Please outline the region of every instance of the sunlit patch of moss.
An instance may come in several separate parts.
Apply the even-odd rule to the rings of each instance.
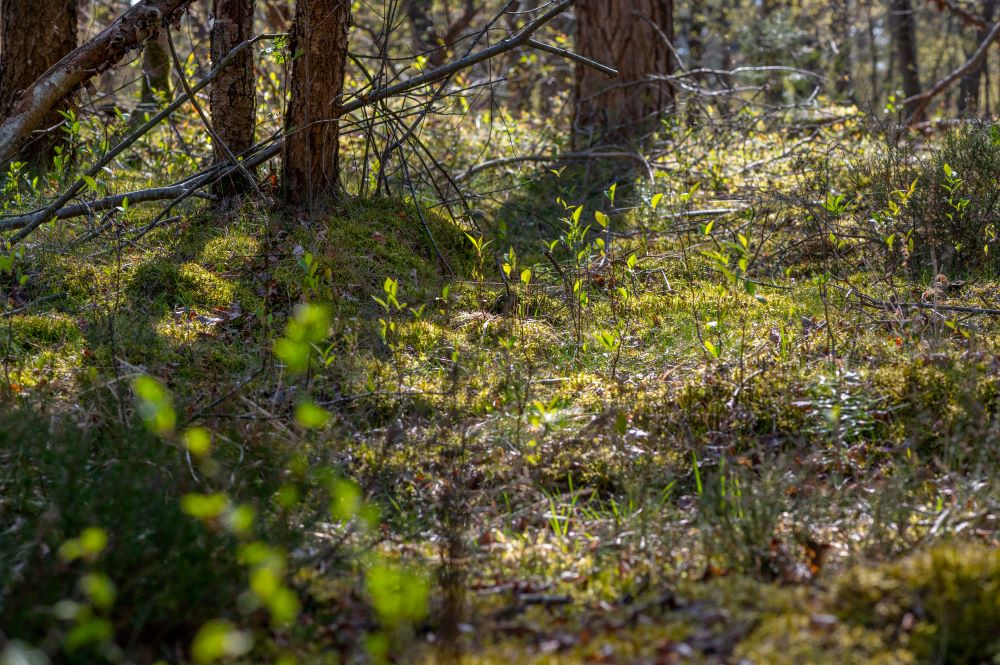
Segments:
[[[432,212],[424,211],[425,227],[416,211],[410,206],[388,199],[350,199],[342,202],[325,220],[315,222],[312,228],[295,232],[303,251],[310,253],[319,264],[317,273],[323,281],[320,296],[337,304],[345,316],[361,311],[371,313],[377,307],[370,296],[380,294],[386,277],[398,280],[400,301],[417,306],[437,295],[448,271],[441,258],[457,277],[467,274],[472,264],[471,246],[460,227]],[[303,273],[298,256],[287,256],[275,270],[274,277],[285,290],[296,295],[303,290]]]
[[[231,272],[235,270],[245,269],[261,252],[261,245],[259,240],[245,233],[231,232],[209,240],[205,245],[199,257],[199,262],[211,270],[217,272]]]
[[[913,655],[905,650],[888,648],[881,633],[858,626],[846,625],[827,615],[814,615],[800,612],[769,617],[745,640],[736,647],[736,655],[739,661],[762,665],[798,665],[804,663],[819,665],[904,665],[917,662]]]
[[[435,349],[447,343],[449,331],[441,325],[425,320],[411,320],[397,325],[399,341],[421,357],[425,357]]]
[[[18,315],[11,317],[9,324],[15,341],[19,344],[32,347],[77,341],[80,337],[80,331],[76,321],[67,314],[53,313]]]
[[[578,372],[565,377],[565,381],[560,381],[557,387],[557,394],[573,404],[584,412],[598,412],[607,404],[609,399],[613,394],[613,385],[609,377],[586,372]]]
[[[64,293],[69,301],[76,306],[82,306],[103,295],[112,286],[112,279],[108,272],[98,263],[72,255],[55,254],[46,256],[40,271],[40,288],[44,290],[44,295],[48,295]]]
[[[844,621],[872,629],[886,639],[896,636],[905,643],[921,662],[937,662],[952,665],[969,665],[995,661],[1000,655],[1000,550],[975,544],[943,544],[894,562],[875,567],[856,567],[842,577],[833,591],[833,608]]]
[[[151,303],[169,307],[180,305],[225,306],[233,302],[235,289],[232,284],[218,277],[198,264],[186,263],[180,265],[168,258],[161,257],[152,259],[140,265],[130,277],[127,287],[128,295],[139,304]]]

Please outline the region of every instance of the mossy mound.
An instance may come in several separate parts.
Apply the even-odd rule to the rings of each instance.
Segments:
[[[261,244],[259,240],[247,234],[234,231],[218,237],[213,238],[206,243],[200,255],[200,263],[214,271],[221,272],[231,272],[247,268],[253,260],[261,251]]]
[[[364,310],[373,303],[370,296],[380,294],[386,277],[398,280],[401,301],[411,303],[438,292],[447,276],[461,277],[469,273],[474,261],[471,246],[463,229],[451,221],[429,211],[423,211],[423,219],[413,207],[394,200],[379,199],[374,200],[347,200],[334,209],[317,234],[315,226],[296,236],[302,251],[309,253],[318,264],[317,274],[332,288],[331,294],[320,293],[321,300],[328,296],[343,308]],[[300,289],[303,281],[303,269],[299,262],[285,261],[275,272],[275,278],[293,291]]]
[[[1000,549],[969,545],[941,545],[927,551],[876,568],[858,567],[845,574],[834,591],[834,610],[845,621],[879,631],[888,639],[895,637],[907,645],[919,661],[959,665],[997,662],[1000,657]]]
[[[45,257],[40,268],[39,278],[33,282],[39,297],[55,294],[64,294],[69,303],[80,307],[84,306],[111,286],[112,281],[108,272],[93,262],[77,256],[53,254]]]
[[[140,265],[133,273],[127,287],[127,291],[131,299],[138,303],[149,303],[158,308],[180,305],[225,306],[231,304],[234,298],[234,287],[201,266],[193,263],[178,264],[168,258],[161,257],[152,259]]]

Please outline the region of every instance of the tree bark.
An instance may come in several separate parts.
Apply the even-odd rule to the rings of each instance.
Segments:
[[[42,2],[27,0],[0,0],[0,117],[9,116],[21,91],[26,90],[53,65],[76,47],[77,33],[76,0],[50,0]],[[54,147],[62,142],[65,132],[53,131],[35,138],[23,148],[22,158],[37,168],[44,168],[50,160]],[[64,104],[60,107],[54,108],[41,118],[38,126],[51,127],[62,121],[58,111],[69,108]]]
[[[242,53],[218,75],[210,89],[211,122],[217,137],[233,154],[238,155],[253,146],[256,114],[255,79],[252,50],[248,49]],[[252,36],[253,28],[254,0],[214,0],[213,14],[214,18],[211,36],[211,54],[214,67],[236,46]],[[250,185],[245,177],[238,173],[219,179],[214,188],[214,194],[224,198],[246,193]],[[228,161],[224,145],[214,145],[213,150],[216,163]]]
[[[889,17],[891,31],[902,81],[905,98],[912,98],[918,96],[921,92],[921,87],[916,42],[916,25],[915,16],[911,0],[891,0]],[[914,115],[919,107],[912,102],[905,105],[905,113],[911,121],[915,120]]]
[[[674,64],[668,40],[673,40],[674,26],[673,0],[582,0],[577,6],[577,51],[583,56],[611,65],[619,70],[619,78],[610,82],[603,74],[578,64],[576,68],[576,100],[574,132],[576,142],[591,142],[601,139],[619,142],[639,137],[673,103],[673,92],[669,82],[649,80],[650,74],[665,75],[672,73]]]
[[[127,12],[89,41],[75,49],[49,68],[44,74],[23,90],[0,125],[0,165],[13,158],[32,132],[42,126],[49,114],[71,93],[87,81],[117,64],[129,53],[157,34],[164,21],[174,20],[193,0],[144,0],[130,8]],[[9,60],[4,56],[5,63]]]
[[[288,204],[312,207],[322,199],[336,195],[339,178],[339,126],[337,120],[341,112],[350,20],[350,0],[298,0],[290,45],[290,51],[298,56],[292,61],[291,96],[286,122],[286,137],[283,153],[283,177],[284,199]]]

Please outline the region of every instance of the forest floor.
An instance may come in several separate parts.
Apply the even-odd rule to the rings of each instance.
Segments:
[[[660,171],[642,187],[576,169],[544,172],[515,199],[479,215],[480,230],[392,200],[351,198],[309,219],[245,208],[190,213],[132,243],[127,234],[145,221],[140,213],[111,230],[106,243],[74,242],[79,226],[45,229],[5,270],[0,434],[0,650],[66,662],[236,662],[986,663],[1000,656],[1000,419],[1000,287],[990,247],[1000,143],[990,132],[942,140],[890,182],[872,157],[867,173],[844,161],[779,162],[753,190],[711,165]],[[923,233],[919,220],[951,213],[980,235],[969,240]],[[943,274],[938,241],[950,243],[953,268]]]

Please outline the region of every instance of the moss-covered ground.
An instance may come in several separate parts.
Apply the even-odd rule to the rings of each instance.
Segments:
[[[946,286],[918,264],[922,245],[852,234],[885,205],[842,170],[828,191],[848,191],[850,207],[804,195],[814,184],[792,165],[776,166],[760,189],[782,194],[735,213],[703,215],[732,184],[723,161],[692,166],[685,181],[667,177],[604,195],[613,178],[587,190],[582,174],[547,172],[514,199],[461,223],[397,200],[347,199],[310,218],[258,209],[197,210],[135,242],[68,243],[61,229],[42,232],[4,277],[0,435],[0,643],[70,662],[190,662],[197,631],[216,618],[254,640],[241,662],[652,663],[988,663],[1000,658],[1000,561],[996,514],[1000,493],[1000,328],[989,313],[933,309],[941,305],[995,308],[1000,287],[986,266],[953,267]],[[281,552],[278,581],[263,582],[248,539]],[[89,556],[66,556],[66,542],[78,548],[87,527],[99,528],[109,541]],[[298,372],[278,341],[307,339],[306,365]],[[235,509],[210,510],[213,495],[254,511],[250,527]],[[169,398],[134,383],[141,376],[155,377]],[[169,404],[169,427],[152,426],[162,405]],[[211,453],[196,442],[195,428],[211,437]],[[525,206],[536,210],[545,224],[518,216]],[[314,339],[306,317],[323,321]],[[879,309],[858,294],[894,304]],[[94,579],[111,582],[111,599]]]

